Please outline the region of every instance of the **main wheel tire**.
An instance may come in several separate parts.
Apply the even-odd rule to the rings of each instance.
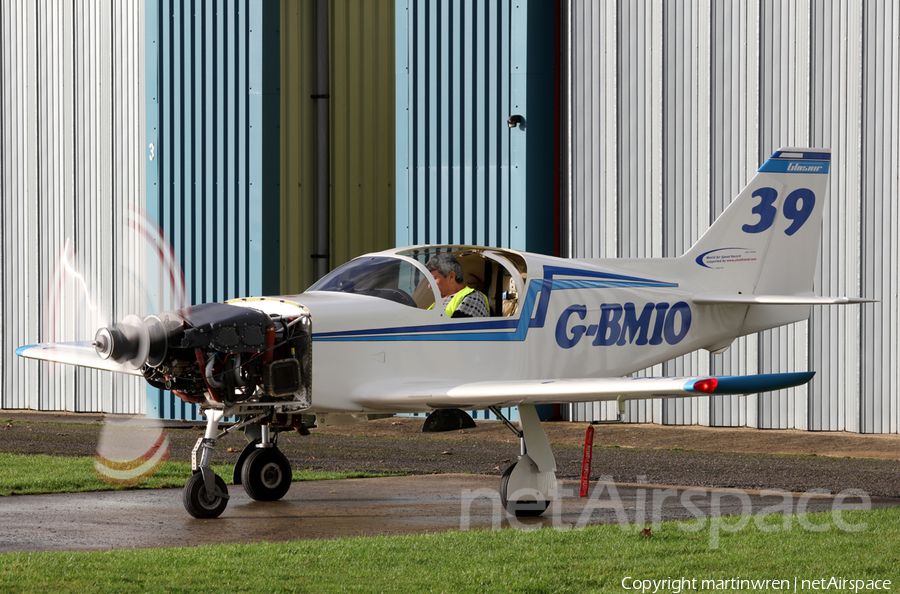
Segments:
[[[259,439],[255,439],[247,444],[240,454],[234,466],[233,477],[232,483],[235,485],[242,485],[242,470],[247,458],[257,449],[256,446],[262,441]]]
[[[281,499],[288,491],[291,485],[292,473],[290,462],[277,448],[272,447],[268,448],[258,448],[248,456],[243,465],[241,472],[241,482],[247,494],[253,499],[259,501],[275,501]]]
[[[504,472],[501,478],[500,489],[500,496],[502,505],[508,512],[516,517],[537,517],[544,513],[549,505],[550,501],[508,501],[508,486],[511,475],[517,463],[513,463]]]
[[[202,473],[197,471],[191,477],[186,484],[183,491],[183,503],[188,513],[195,518],[202,519],[218,518],[226,508],[228,500],[219,496],[208,496]],[[227,487],[222,478],[216,475],[215,480],[216,488],[222,492],[227,494]]]

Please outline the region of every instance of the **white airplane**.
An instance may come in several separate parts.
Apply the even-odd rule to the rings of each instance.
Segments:
[[[806,384],[815,372],[725,377],[627,377],[637,371],[701,348],[718,353],[739,337],[808,318],[810,305],[860,303],[866,299],[814,296],[812,290],[831,151],[821,149],[785,148],[776,151],[697,243],[682,257],[642,259],[564,259],[497,248],[449,245],[404,247],[361,256],[334,270],[300,295],[248,298],[198,305],[142,318],[131,316],[97,332],[94,341],[23,346],[17,355],[143,376],[150,385],[171,391],[187,402],[198,403],[208,424],[192,455],[193,474],[182,497],[188,513],[199,518],[219,517],[229,498],[224,481],[209,468],[210,452],[219,437],[241,428],[249,442],[236,463],[234,478],[254,500],[279,500],[291,483],[291,465],[276,446],[279,431],[302,428],[313,413],[318,427],[367,421],[374,414],[491,408],[521,440],[521,456],[502,476],[500,494],[507,511],[518,516],[540,515],[557,494],[556,463],[534,406],[541,404],[615,400],[623,412],[625,400],[756,393]],[[466,281],[487,295],[491,317],[452,319],[441,306],[440,288],[425,264],[438,253],[451,252],[463,267]],[[518,405],[519,428],[502,417],[499,408]],[[238,420],[219,434],[219,422],[228,415]]]

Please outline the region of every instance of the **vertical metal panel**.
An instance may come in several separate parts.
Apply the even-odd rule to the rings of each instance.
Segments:
[[[395,87],[393,78],[394,8],[392,0],[334,0],[331,4],[331,105],[332,220],[331,265],[335,267],[363,253],[389,248],[394,245],[395,231],[395,143]]]
[[[567,257],[614,257],[617,253],[617,162],[617,125],[616,2],[598,3],[582,0],[572,0],[566,25],[569,33],[567,76],[568,83],[565,87],[567,110],[566,133],[568,140],[568,192],[573,209],[569,216]],[[584,51],[572,51],[573,47],[584,48]],[[593,198],[585,201],[585,195]]]
[[[240,85],[248,89],[245,113],[246,123],[249,127],[248,141],[242,148],[241,158],[248,162],[249,187],[242,220],[248,231],[246,242],[248,267],[245,272],[250,289],[268,293],[280,291],[280,229],[279,225],[281,204],[280,191],[280,160],[281,132],[280,109],[281,77],[280,4],[277,0],[250,4],[249,26],[244,43],[247,47],[247,59],[250,66],[242,75]]]
[[[665,41],[665,61],[663,73],[664,112],[664,159],[665,175],[663,192],[664,210],[664,240],[663,253],[667,256],[680,255],[697,240],[710,222],[711,201],[698,198],[710,195],[710,131],[713,125],[711,102],[714,82],[711,66],[713,48],[711,19],[713,6],[705,2],[693,2],[682,6],[666,4],[664,37]],[[668,424],[709,424],[710,398],[671,399],[663,402],[662,422]],[[711,358],[702,352],[679,358],[663,366],[664,373],[672,375],[708,374]],[[746,68],[738,68],[734,74],[736,79]]]
[[[629,2],[620,2],[618,13],[620,42],[619,53],[619,102],[617,111],[620,123],[618,167],[619,185],[619,257],[661,257],[662,253],[662,88],[662,5],[656,2]]]
[[[829,1],[812,3],[811,145],[832,147],[833,163],[823,221],[823,238],[816,278],[816,292],[833,295],[858,295],[866,292],[860,281],[860,232],[862,153],[861,149],[862,63],[862,5]],[[811,337],[822,337],[810,340],[810,368],[818,371],[809,391],[808,408],[808,428],[812,430],[836,430],[859,431],[860,376],[862,312],[882,306],[876,305],[863,308],[813,308],[809,324]]]
[[[278,271],[267,268],[268,263],[278,263],[277,235],[271,232],[278,209],[266,211],[278,191],[257,191],[256,181],[264,187],[270,177],[264,169],[272,160],[261,161],[273,143],[278,143],[277,128],[265,116],[273,110],[266,107],[270,97],[277,97],[281,69],[277,68],[279,47],[266,45],[277,32],[279,15],[270,2],[245,0],[222,3],[162,1],[156,13],[159,36],[158,85],[159,140],[156,148],[159,160],[159,196],[153,204],[158,221],[182,263],[190,302],[215,301],[264,292],[274,293],[279,290]],[[160,306],[164,309],[172,305],[164,298]]]
[[[112,201],[115,210],[113,227],[115,234],[111,251],[117,261],[116,273],[110,284],[114,297],[115,317],[122,317],[130,313],[146,311],[145,287],[137,280],[141,277],[134,273],[145,271],[147,242],[130,221],[145,209],[145,167],[147,151],[145,142],[144,61],[144,10],[141,2],[111,3],[109,26],[110,52],[112,73],[109,87],[100,87],[111,96],[111,115],[108,139],[99,139],[100,145],[109,141]],[[145,411],[144,382],[139,379],[110,374],[111,389],[100,392],[100,411],[137,413]]]
[[[282,73],[281,78],[282,99],[281,108],[282,129],[281,140],[281,292],[285,294],[301,292],[316,280],[316,261],[310,257],[316,252],[316,136],[315,101],[310,97],[316,93],[315,26],[315,0],[301,2],[282,1],[281,56]]]
[[[135,280],[144,267],[144,239],[129,226],[133,213],[144,210],[143,72],[143,14],[139,2],[5,2],[0,7],[0,196],[2,204],[2,289],[6,298],[0,329],[3,347],[0,357],[0,408],[136,413],[144,410],[143,382],[135,378],[22,360],[12,354],[17,346],[36,342],[91,339],[98,326],[130,313],[143,311],[142,286]]]
[[[398,125],[397,176],[406,192],[397,196],[398,243],[464,243],[526,248],[526,243],[545,251],[552,248],[552,191],[553,67],[553,3],[544,1],[518,2],[397,2],[397,31],[407,35],[397,39],[397,56],[406,56],[407,65],[398,64],[398,113],[403,105],[408,109]],[[510,115],[523,115],[527,124],[513,128],[506,125]]]
[[[708,186],[709,190],[706,207],[709,217],[702,231],[721,213],[755,173],[759,165],[756,126],[759,110],[758,100],[760,92],[758,78],[760,22],[758,1],[715,2],[710,8],[710,65]],[[739,397],[712,397],[703,399],[705,421],[712,426],[755,425],[755,400]],[[709,358],[709,372],[723,374],[758,373],[757,352],[758,336],[749,336],[737,340],[725,354],[713,356],[704,353],[699,356]],[[690,244],[700,236],[690,238]]]
[[[398,243],[462,243],[509,245],[509,221],[499,217],[500,204],[509,199],[509,130],[506,125],[509,107],[509,55],[501,43],[501,35],[510,28],[509,2],[486,3],[460,2],[457,10],[451,10],[451,3],[397,2],[405,11],[407,37],[396,42],[405,45],[409,73],[406,97],[397,97],[398,102],[407,105],[407,116],[397,130],[406,132],[408,152],[397,154],[398,177],[407,175],[408,195],[398,195],[397,211],[409,226],[404,236],[403,229],[398,230]]]
[[[861,294],[883,300],[881,304],[859,307],[813,309],[811,321],[739,339],[724,356],[692,355],[664,364],[666,374],[778,372],[810,368],[819,372],[811,386],[748,398],[694,399],[663,404],[662,422],[896,433],[900,428],[898,397],[890,388],[897,384],[898,312],[898,211],[892,205],[900,191],[900,10],[890,2],[748,0],[665,3],[662,23],[663,75],[642,83],[647,67],[640,53],[654,44],[652,9],[640,3],[619,3],[616,24],[594,18],[599,5],[571,1],[567,108],[572,115],[567,128],[572,256],[655,255],[652,242],[634,223],[649,213],[649,230],[662,234],[662,256],[677,256],[693,243],[750,178],[762,161],[778,146],[830,146],[834,158],[815,290],[823,294]],[[576,118],[609,95],[609,86],[594,84],[584,67],[598,56],[617,63],[618,136],[608,135],[597,118]],[[648,161],[654,142],[651,100],[661,87],[663,144],[662,227],[653,226],[654,208]],[[618,186],[604,188],[606,195],[586,181],[605,169],[594,156],[596,141],[616,146],[620,161]],[[585,406],[571,412],[580,419],[610,417],[610,408]],[[646,407],[627,419],[660,419]],[[587,225],[587,218],[598,220],[598,210],[614,220]],[[620,254],[606,247],[610,235],[617,237]],[[604,35],[618,38],[612,49],[602,41]],[[612,200],[618,200],[622,208],[602,210]]]
[[[330,3],[330,82],[331,231],[330,265],[335,267],[360,254],[392,247],[395,240],[395,165],[394,4],[392,0],[335,0]],[[315,92],[315,2],[282,0],[282,168],[281,273],[283,293],[301,292],[316,280],[315,262],[310,256],[315,253],[315,224],[316,144],[315,102],[311,97]]]
[[[35,175],[37,155],[35,132],[30,125],[36,118],[34,95],[36,89],[34,61],[36,41],[33,37],[37,9],[32,2],[2,3],[2,60],[3,102],[3,145],[0,154],[3,164],[2,202],[3,222],[2,278],[4,294],[19,294],[19,300],[4,299],[2,316],[3,348],[0,357],[4,390],[0,395],[4,408],[35,408],[39,400],[39,368],[8,356],[20,345],[36,341],[40,335],[38,305],[44,294],[40,280],[34,242],[26,241],[28,229],[37,230],[37,209],[29,209],[29,205],[36,204]],[[36,277],[33,282],[23,282],[30,276],[28,270]]]
[[[412,210],[409,206],[412,184],[411,168],[413,144],[410,137],[411,128],[409,119],[412,82],[410,70],[410,55],[413,50],[411,40],[412,23],[409,14],[408,1],[396,0],[394,4],[395,15],[394,20],[395,41],[394,52],[395,102],[395,141],[396,145],[395,174],[396,201],[395,210],[395,244],[400,245],[407,244],[411,238]],[[468,144],[471,133],[467,131],[463,141]],[[471,173],[466,176],[467,183],[471,183]]]
[[[510,196],[500,204],[499,217],[509,220],[510,231],[509,246],[534,252],[550,254],[558,253],[557,234],[553,224],[557,217],[554,183],[557,168],[555,130],[557,119],[555,105],[557,100],[556,56],[557,52],[555,26],[557,15],[556,3],[551,0],[510,1],[510,30],[501,30],[500,48],[509,48],[510,77],[509,114],[522,116],[524,123],[513,127],[508,137],[510,156]],[[502,144],[505,138],[502,134],[499,139]]]
[[[900,102],[900,11],[894,2],[868,3],[863,6],[862,60],[862,154],[862,286],[864,292],[883,301],[863,310],[862,325],[863,365],[861,374],[862,396],[858,405],[861,432],[900,432],[897,361],[900,350],[900,303],[898,287],[898,224],[900,220],[897,204],[900,193],[900,114],[897,109]]]
[[[191,303],[219,301],[240,296],[278,293],[280,289],[280,197],[278,187],[280,176],[280,3],[266,0],[233,0],[228,2],[161,0],[147,2],[148,19],[155,22],[147,31],[156,34],[154,63],[157,70],[148,75],[157,101],[149,106],[155,111],[148,119],[148,126],[156,126],[156,184],[148,187],[148,210],[173,248],[174,263],[151,270],[150,282],[158,291],[154,309],[165,310]],[[165,418],[196,417],[196,411],[168,393],[148,390],[148,414]],[[184,293],[173,289],[171,271],[179,268],[184,273]]]
[[[759,135],[760,143],[759,163],[780,146],[806,146],[810,141],[809,123],[810,119],[810,7],[808,2],[786,2],[779,0],[764,0],[761,4],[761,62],[767,66],[760,71],[760,87],[761,103]],[[765,373],[790,369],[808,369],[808,322],[802,322],[760,333],[758,350],[759,372]],[[761,394],[756,397],[758,426],[764,428],[791,428],[806,429],[808,386],[803,386],[771,394]]]

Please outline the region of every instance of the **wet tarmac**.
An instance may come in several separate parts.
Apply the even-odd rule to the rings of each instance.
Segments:
[[[592,483],[591,497],[578,498],[578,481],[560,481],[562,495],[540,518],[516,519],[501,509],[497,476],[446,474],[438,475],[295,482],[284,499],[277,502],[255,502],[238,486],[228,487],[231,498],[223,516],[212,521],[191,518],[183,508],[180,489],[148,490],[0,497],[0,552],[175,547],[225,543],[279,542],[301,538],[312,539],[434,532],[450,530],[553,527],[568,528],[605,523],[618,523],[640,528],[657,521],[680,520],[689,531],[719,522],[723,531],[750,521],[749,517],[711,521],[706,518],[744,514],[768,514],[809,511],[832,511],[824,522],[845,523],[841,511],[900,505],[899,498],[870,498],[851,494],[835,495],[654,486],[639,484]],[[784,523],[779,517],[753,519],[779,529]]]

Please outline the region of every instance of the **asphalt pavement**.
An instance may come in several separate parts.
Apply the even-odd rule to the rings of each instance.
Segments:
[[[62,551],[195,546],[208,544],[268,542],[353,536],[402,534],[461,530],[557,528],[570,529],[596,524],[619,523],[628,530],[641,531],[662,520],[680,520],[682,529],[695,530],[708,525],[717,534],[739,529],[753,521],[774,529],[813,529],[794,518],[787,527],[781,518],[767,515],[802,511],[832,511],[823,521],[850,531],[856,529],[843,518],[842,511],[900,505],[900,498],[871,498],[848,494],[831,495],[680,487],[592,482],[590,497],[580,498],[578,481],[560,481],[562,496],[539,518],[518,519],[507,514],[500,505],[497,476],[443,474],[435,475],[295,482],[284,499],[277,502],[253,502],[240,486],[229,486],[230,502],[220,519],[200,520],[190,517],[182,506],[182,489],[142,490],[2,497],[0,501],[0,551]],[[721,518],[745,513],[742,517]]]

